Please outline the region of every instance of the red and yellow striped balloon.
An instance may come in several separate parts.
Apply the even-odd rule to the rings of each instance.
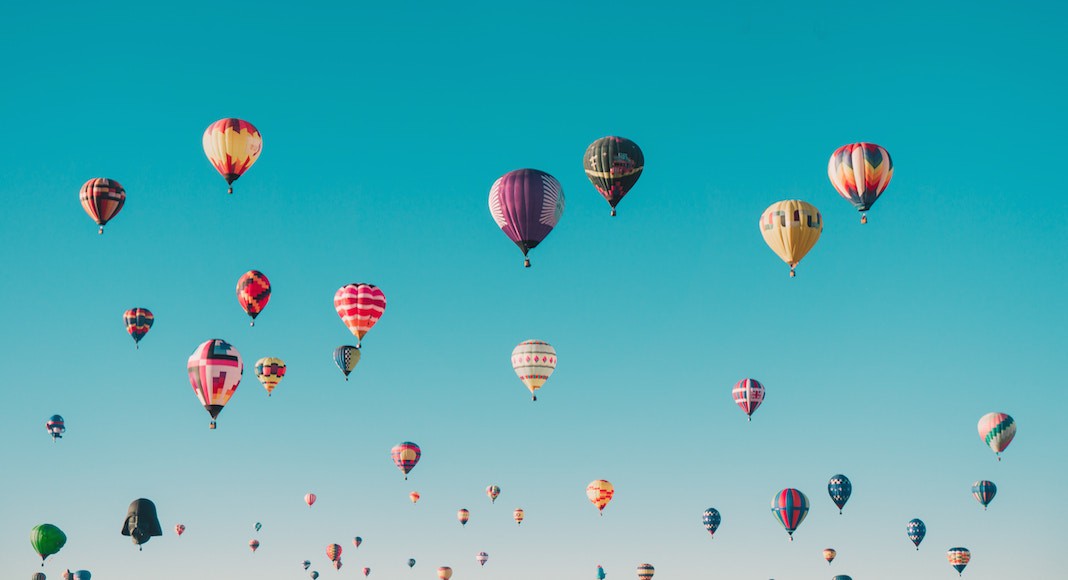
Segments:
[[[247,171],[257,160],[262,150],[262,138],[260,132],[249,122],[234,118],[226,118],[217,121],[208,126],[203,135],[203,145],[204,151],[214,167],[226,180],[229,186],[228,193],[233,193],[232,183]]]
[[[586,491],[589,500],[598,508],[599,512],[603,515],[603,509],[611,500],[614,494],[614,488],[612,484],[605,480],[595,480],[588,485]]]
[[[286,365],[283,360],[275,357],[264,357],[256,361],[254,369],[257,378],[267,391],[269,397],[286,373]]]
[[[84,210],[99,226],[99,234],[103,233],[104,225],[122,210],[126,196],[124,188],[115,180],[104,178],[93,178],[84,183],[79,194],[79,198]]]

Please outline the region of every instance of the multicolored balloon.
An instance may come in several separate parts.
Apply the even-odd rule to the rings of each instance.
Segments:
[[[487,496],[491,499],[491,503],[495,503],[495,500],[499,495],[501,491],[500,487],[496,485],[491,485],[486,488],[486,492]]]
[[[747,378],[736,383],[732,390],[732,396],[735,402],[746,414],[750,422],[751,416],[762,403],[765,396],[765,387],[755,379]]]
[[[408,558],[408,564],[409,568],[413,568],[416,563],[416,561],[414,558],[410,558],[409,560]]]
[[[312,580],[316,580],[319,578],[319,574],[317,571],[313,571],[309,574],[312,579]]]
[[[597,580],[605,580],[606,576],[606,574],[602,566],[598,564],[597,569]]]
[[[148,309],[137,307],[125,311],[123,317],[127,332],[135,341],[135,349],[139,349],[139,342],[148,332],[152,326],[154,321],[154,316]]]
[[[254,554],[260,545],[260,542],[255,539],[253,539],[249,541],[248,545],[250,549]]]
[[[918,518],[914,518],[907,523],[906,530],[909,540],[913,542],[917,551],[920,544],[924,539],[926,532],[926,528],[924,522]]]
[[[344,345],[336,348],[333,355],[335,363],[343,373],[347,382],[349,374],[353,371],[359,362],[361,357],[361,352],[358,347],[348,345]]]
[[[316,502],[317,498],[316,494],[312,493],[309,493],[304,496],[304,500],[306,504],[310,507]]]
[[[829,548],[823,549],[823,556],[828,563],[831,564],[835,558],[837,553],[835,549]]]
[[[370,575],[371,571],[372,570],[368,567],[364,567],[362,570],[364,576],[367,577]]]
[[[452,571],[451,567],[444,566],[438,568],[437,573],[439,580],[447,580],[451,579],[452,575]]]
[[[264,357],[256,361],[254,368],[256,376],[267,391],[270,396],[283,377],[285,376],[287,368],[285,362],[281,359],[274,357]]]
[[[326,547],[326,554],[329,560],[333,562],[339,562],[343,551],[341,546],[338,544],[331,544]]]
[[[384,313],[386,306],[386,299],[383,292],[377,287],[371,284],[361,283],[352,283],[344,286],[337,290],[334,297],[335,309],[345,325],[357,338],[357,349],[362,346],[361,341],[366,334],[379,320]]]
[[[796,489],[786,488],[775,495],[771,503],[771,510],[773,515],[784,527],[792,542],[792,535],[805,518],[809,510],[809,501],[803,493]]]
[[[397,444],[391,449],[391,456],[394,463],[404,474],[406,480],[408,474],[417,464],[421,456],[421,448],[416,444],[408,441]]]
[[[839,148],[832,154],[828,166],[828,175],[832,184],[841,196],[855,206],[862,213],[861,224],[868,223],[865,212],[872,206],[888,185],[893,175],[893,164],[889,153],[877,144],[860,142],[846,145]]]
[[[197,398],[209,413],[212,419],[210,429],[216,429],[216,419],[239,386],[243,372],[243,362],[240,354],[231,344],[221,339],[211,339],[198,346],[188,360],[187,366],[190,382]]]
[[[959,547],[955,547],[947,550],[947,558],[951,566],[958,572],[959,576],[962,575],[963,570],[970,561],[971,557],[970,552],[967,548]]]
[[[979,435],[984,441],[995,453],[999,462],[1001,460],[1000,454],[1012,441],[1016,433],[1016,424],[1012,417],[1004,413],[987,413],[979,420],[978,427]]]
[[[476,561],[483,567],[488,560],[488,553],[481,551],[476,556]]]
[[[524,509],[518,508],[513,511],[513,518],[517,525],[521,525],[525,515]]]
[[[975,481],[972,487],[972,494],[976,499],[984,508],[985,511],[988,505],[994,498],[997,492],[997,487],[993,482],[986,480]]]
[[[644,168],[644,157],[640,148],[631,140],[616,136],[607,136],[594,141],[586,150],[583,163],[586,175],[597,190],[611,206],[611,216],[616,216],[616,206],[634,185],[639,178]]]
[[[359,548],[362,543],[363,542],[362,537],[357,536],[353,538],[353,543],[355,548]]]
[[[91,580],[91,573],[86,570],[78,570],[72,573],[70,570],[66,570],[63,575],[64,580]]]
[[[598,509],[600,515],[603,515],[603,508],[610,502],[614,495],[614,486],[609,482],[605,480],[596,480],[587,485],[586,492],[588,498]]]
[[[31,580],[47,580],[46,576],[44,573],[38,572],[36,573],[35,573],[31,576]]]
[[[457,517],[460,523],[465,527],[470,518],[470,514],[469,510],[465,509],[460,509],[457,513]]]
[[[103,233],[105,224],[119,213],[123,206],[126,198],[125,190],[117,181],[105,178],[93,178],[84,183],[80,190],[79,198],[84,210],[99,226],[99,234]]]
[[[174,530],[175,528],[176,535],[180,537],[184,532],[186,528],[186,526],[182,524],[176,524]]]
[[[520,379],[532,394],[532,400],[536,402],[536,391],[542,387],[555,370],[557,363],[557,357],[555,349],[547,342],[536,340],[527,340],[517,345],[513,350],[511,358],[513,368]]]
[[[818,241],[823,228],[821,213],[812,205],[802,200],[784,200],[773,204],[766,209],[760,219],[759,226],[765,242],[780,258],[790,266],[790,276],[794,278],[796,266]]]
[[[418,492],[417,492],[412,491],[409,495],[410,499],[413,504],[417,503],[421,496]]]
[[[312,563],[308,560],[304,560],[302,563],[304,570],[308,570],[310,568],[311,564]]]
[[[50,417],[46,423],[46,430],[52,437],[54,441],[62,437],[62,434],[66,431],[65,422],[62,416],[57,414]]]
[[[66,535],[56,526],[48,523],[35,526],[31,531],[30,537],[31,545],[37,554],[41,556],[43,568],[44,560],[49,556],[58,553],[67,540]]]
[[[639,580],[651,580],[654,574],[655,570],[652,565],[647,563],[643,563],[638,565],[637,570],[637,575]]]
[[[844,507],[851,495],[852,488],[850,480],[844,475],[840,474],[836,474],[829,480],[828,487],[828,492],[832,500],[839,509],[841,514]]]
[[[262,151],[262,136],[254,126],[246,121],[234,118],[225,118],[212,123],[205,131],[202,139],[204,152],[214,167],[227,181],[229,194],[233,193],[232,183],[242,175],[255,163]]]
[[[702,522],[706,530],[713,536],[721,523],[721,515],[716,508],[709,507],[702,513]]]
[[[528,252],[540,244],[557,224],[564,210],[564,195],[560,183],[548,173],[533,169],[520,169],[509,172],[497,179],[491,188],[489,196],[489,209],[494,220],[503,231],[523,251],[525,267],[530,267]]]
[[[251,269],[239,278],[236,288],[236,293],[239,303],[250,318],[250,326],[254,326],[255,319],[267,305],[271,296],[271,285],[268,278],[261,272]]]

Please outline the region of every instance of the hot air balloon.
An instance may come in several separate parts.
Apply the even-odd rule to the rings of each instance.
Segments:
[[[837,552],[831,548],[827,548],[823,550],[823,556],[829,565],[835,559]]]
[[[339,571],[343,564],[341,560],[339,559],[335,561],[333,561],[333,566],[336,568],[334,569]]]
[[[483,551],[478,553],[476,557],[476,561],[483,567],[487,561],[489,556],[486,552]]]
[[[832,500],[839,509],[841,514],[844,506],[850,497],[852,488],[850,480],[844,475],[840,474],[836,474],[829,480],[828,487],[828,492]]]
[[[993,482],[985,480],[975,481],[972,487],[972,494],[976,499],[984,508],[985,511],[988,505],[994,498],[997,492],[997,487]]]
[[[837,575],[831,580],[852,580],[851,576],[845,575]]]
[[[491,485],[486,488],[486,492],[487,496],[491,499],[491,503],[495,503],[495,499],[499,496],[501,490],[499,486]]]
[[[91,580],[91,573],[86,570],[79,570],[74,572],[71,576],[72,580]]]
[[[744,411],[751,422],[751,416],[762,403],[765,395],[765,387],[755,379],[747,378],[736,383],[732,390],[732,396],[737,405]]]
[[[362,570],[364,576],[367,577],[370,575],[371,571],[372,570],[368,567],[364,567]]]
[[[255,539],[251,539],[248,543],[250,549],[254,554],[256,550],[257,550],[260,545],[259,541]]]
[[[386,307],[386,299],[383,292],[374,285],[362,283],[352,283],[342,287],[335,293],[334,300],[335,309],[345,325],[357,338],[357,348],[360,348],[362,339],[371,328],[376,324],[383,314]]]
[[[256,376],[267,391],[270,397],[275,388],[286,374],[287,367],[283,360],[275,357],[265,357],[258,360],[255,364],[254,369]]]
[[[599,510],[599,514],[603,515],[603,509],[611,500],[614,494],[614,486],[609,482],[605,480],[595,480],[588,485],[586,489],[587,497]]]
[[[557,363],[556,350],[548,343],[536,340],[529,340],[520,343],[513,350],[511,359],[514,370],[521,380],[532,394],[532,400],[536,402],[536,391],[542,387],[555,370]]]
[[[421,496],[418,492],[412,491],[409,495],[410,499],[413,504],[418,502]]]
[[[469,520],[470,515],[469,514],[469,510],[465,509],[460,509],[457,513],[457,517],[460,522],[462,526],[466,526],[466,524]]]
[[[137,307],[125,311],[123,317],[127,332],[135,341],[135,349],[139,349],[139,341],[145,336],[152,326],[154,321],[154,316],[148,309]]]
[[[211,416],[210,429],[215,429],[217,417],[238,387],[243,371],[243,360],[236,348],[223,339],[211,339],[198,346],[188,360],[187,367],[191,384],[198,399]]]
[[[349,374],[353,371],[359,362],[361,357],[360,349],[354,346],[344,345],[337,347],[334,351],[334,359],[335,363],[342,372],[348,381]]]
[[[131,537],[132,542],[139,547],[139,552],[143,544],[149,541],[151,537],[162,536],[163,534],[159,521],[155,504],[150,500],[142,498],[133,501],[128,508],[128,512],[121,531],[121,535]]]
[[[809,501],[803,493],[796,489],[786,488],[777,493],[771,502],[771,510],[774,516],[784,527],[792,542],[792,535],[797,528],[807,515],[809,508]]]
[[[46,429],[53,439],[53,442],[59,438],[62,438],[62,434],[66,431],[65,424],[63,417],[57,414],[50,417],[48,421],[46,421]]]
[[[875,202],[888,185],[893,175],[893,164],[889,153],[879,145],[861,142],[846,145],[839,148],[832,154],[828,166],[828,175],[832,184],[841,196],[855,206],[862,213],[861,224],[867,223],[866,212]]]
[[[126,197],[125,191],[121,184],[115,180],[104,178],[93,178],[84,183],[79,194],[79,198],[84,210],[99,226],[99,234],[103,233],[104,227],[123,207]]]
[[[564,210],[564,195],[560,183],[548,173],[533,169],[519,169],[507,173],[495,181],[491,188],[489,196],[489,208],[494,221],[523,252],[525,268],[531,266],[527,253],[542,242],[559,220]]]
[[[918,547],[925,537],[926,529],[924,522],[918,518],[914,518],[907,523],[906,530],[909,540],[913,542],[918,552]]]
[[[818,240],[823,228],[821,214],[813,205],[800,200],[785,200],[773,204],[766,209],[760,218],[759,227],[766,243],[780,258],[790,266],[790,276],[794,278],[796,265],[812,248]]]
[[[308,560],[304,560],[302,563],[304,570],[308,570],[310,568],[311,564],[312,563]]]
[[[637,570],[638,580],[651,580],[654,574],[655,570],[652,565],[647,563],[642,564],[638,565]]]
[[[175,529],[176,534],[180,537],[184,532],[186,528],[183,524],[177,524],[174,529]]]
[[[644,159],[642,151],[634,142],[622,137],[608,136],[596,140],[587,148],[584,159],[585,173],[598,192],[607,200],[611,207],[611,216],[616,216],[616,206],[634,185],[641,175],[644,165]]]
[[[606,577],[606,573],[604,571],[602,566],[598,565],[597,568],[597,580],[605,580]]]
[[[451,567],[443,566],[445,567],[439,567],[437,571],[438,576],[439,580],[449,580],[452,576],[452,571]]]
[[[232,183],[248,170],[257,160],[262,150],[262,138],[260,133],[251,123],[235,118],[225,118],[217,121],[208,126],[203,136],[203,146],[205,153],[212,164],[224,178],[229,186],[228,193],[233,194]]]
[[[415,466],[418,462],[421,456],[421,449],[417,444],[410,442],[403,442],[394,446],[391,451],[391,455],[394,463],[405,475],[405,479],[407,479],[407,475]]]
[[[517,524],[517,525],[521,525],[524,518],[525,513],[523,509],[518,508],[513,511],[513,518]]]
[[[271,285],[268,279],[263,273],[256,270],[250,270],[239,278],[236,288],[237,298],[241,306],[250,317],[250,326],[254,326],[255,319],[269,302],[271,295]]]
[[[254,526],[255,531],[258,532],[261,530],[262,526],[263,525],[259,522],[256,522]]]
[[[317,571],[313,571],[309,574],[312,579],[312,580],[316,580],[319,578],[319,574]]]
[[[310,507],[314,504],[317,498],[316,494],[312,493],[309,493],[304,496],[304,500],[306,504]]]
[[[355,548],[359,548],[363,541],[361,537],[357,536],[353,538],[353,543],[355,547]]]
[[[37,554],[41,556],[42,560],[42,568],[44,565],[44,561],[48,556],[56,554],[64,545],[66,541],[66,536],[59,528],[54,525],[45,523],[34,527],[31,531],[30,539],[31,545]]]
[[[702,522],[705,528],[709,533],[709,534],[714,536],[714,534],[718,528],[721,522],[721,516],[717,509],[710,507],[702,513]]]
[[[968,549],[961,547],[955,547],[947,550],[947,559],[953,568],[958,571],[959,576],[962,575],[963,570],[970,561],[970,552]]]
[[[341,557],[342,551],[342,547],[337,544],[331,544],[326,547],[326,554],[329,560],[333,562],[339,562]]]
[[[408,564],[409,568],[413,568],[416,563],[416,561],[414,558],[410,558],[409,560],[408,558]]]
[[[988,413],[979,420],[978,427],[979,435],[984,441],[995,453],[1000,462],[1000,454],[1012,441],[1016,433],[1016,423],[1009,415],[1002,413]]]
[[[46,580],[46,576],[44,573],[38,572],[36,573],[35,573],[31,576],[31,580]]]

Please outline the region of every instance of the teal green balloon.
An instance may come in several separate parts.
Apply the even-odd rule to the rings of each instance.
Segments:
[[[44,560],[50,555],[54,555],[64,546],[67,539],[65,534],[57,527],[51,524],[42,524],[32,528],[30,538],[33,549],[42,557],[42,567],[44,564]]]

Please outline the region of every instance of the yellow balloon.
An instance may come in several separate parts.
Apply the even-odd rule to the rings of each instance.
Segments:
[[[605,480],[595,480],[588,485],[586,491],[588,498],[598,509],[600,513],[603,513],[603,509],[611,500],[614,494],[614,488],[612,484]]]
[[[790,266],[790,277],[795,276],[795,267],[817,242],[823,229],[822,217],[818,209],[805,201],[797,200],[784,200],[773,204],[766,209],[760,218],[759,227],[766,243],[780,258]]]

